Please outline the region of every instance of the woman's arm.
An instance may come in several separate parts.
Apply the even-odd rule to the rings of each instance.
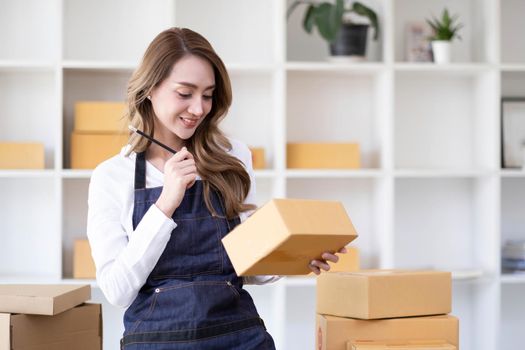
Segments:
[[[97,281],[106,298],[111,304],[122,307],[128,307],[133,301],[160,257],[170,237],[171,232],[176,226],[172,219],[167,217],[153,204],[149,209],[128,239],[128,235],[121,222],[121,218],[125,212],[133,208],[133,195],[127,199],[121,194],[131,190],[125,186],[132,186],[132,182],[121,181],[129,176],[129,169],[114,167],[112,163],[105,162],[93,171],[89,187],[87,231],[97,272]]]

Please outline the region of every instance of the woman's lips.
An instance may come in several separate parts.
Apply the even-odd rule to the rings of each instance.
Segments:
[[[181,120],[185,127],[192,128],[196,126],[197,124],[199,119],[195,119],[180,117]]]

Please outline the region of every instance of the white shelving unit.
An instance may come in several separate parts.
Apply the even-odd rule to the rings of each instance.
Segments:
[[[69,138],[73,125],[73,107],[75,100],[124,100],[126,83],[149,42],[157,33],[171,26],[187,26],[205,35],[228,65],[234,89],[234,104],[223,126],[227,133],[257,147],[266,148],[269,169],[257,171],[258,205],[276,196],[342,200],[360,235],[355,245],[360,248],[363,268],[440,268],[459,272],[454,279],[453,313],[460,318],[461,348],[474,350],[521,349],[525,317],[521,301],[525,286],[525,277],[500,273],[500,248],[506,239],[525,238],[525,220],[521,210],[525,205],[525,172],[500,169],[500,97],[525,96],[525,43],[514,38],[525,30],[521,16],[525,11],[523,0],[364,0],[378,12],[381,26],[380,41],[369,41],[368,63],[350,64],[328,62],[327,44],[317,35],[309,36],[301,29],[302,12],[297,9],[288,21],[284,19],[288,0],[160,0],[156,1],[104,0],[0,0],[0,114],[0,140],[44,142],[45,146],[45,171],[0,170],[2,230],[0,234],[0,282],[91,283],[94,300],[104,303],[105,350],[117,349],[122,329],[122,311],[107,304],[95,281],[72,280],[72,241],[85,236],[87,191],[91,172],[69,169]],[[248,286],[279,349],[314,349],[315,280],[311,278],[288,278],[267,286]],[[442,66],[405,62],[404,29],[407,22],[439,14],[445,6],[465,24],[461,41],[454,42],[454,63]],[[286,170],[286,143],[300,141],[360,142],[363,170]],[[461,278],[464,271],[482,271],[481,278]]]

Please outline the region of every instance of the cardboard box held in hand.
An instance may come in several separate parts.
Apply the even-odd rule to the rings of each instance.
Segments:
[[[341,202],[331,201],[303,200],[295,199],[274,199],[259,209],[249,218],[229,233],[222,241],[236,271],[239,276],[252,275],[303,275],[311,272],[307,264],[313,259],[320,259],[322,253],[328,251],[335,252],[355,239],[357,234]]]

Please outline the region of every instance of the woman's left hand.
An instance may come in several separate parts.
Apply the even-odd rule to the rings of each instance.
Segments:
[[[337,263],[339,259],[339,257],[333,253],[329,252],[324,252],[322,255],[322,260],[313,260],[309,263],[309,267],[316,275],[320,275],[321,270],[329,271],[330,267],[329,263],[328,265],[328,261],[332,262]],[[347,251],[345,247],[344,247],[337,252],[339,253],[346,253]]]

